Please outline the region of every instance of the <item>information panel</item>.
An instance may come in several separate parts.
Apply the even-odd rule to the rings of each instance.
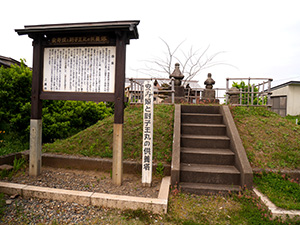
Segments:
[[[60,47],[46,48],[44,49],[43,80],[43,91],[60,92],[95,92],[114,93],[115,81],[115,63],[116,47],[98,46],[93,47]]]

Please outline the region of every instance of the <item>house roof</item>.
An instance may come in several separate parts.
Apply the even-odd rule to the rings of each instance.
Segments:
[[[279,89],[290,85],[300,85],[300,81],[291,81],[284,83],[271,88],[271,91]]]
[[[19,65],[22,63],[19,61],[15,60],[15,59],[3,56],[0,55],[0,66],[4,66],[5,68],[9,67],[13,64],[15,64]]]
[[[46,34],[44,35],[56,33],[62,34],[60,33],[67,33],[88,32],[111,31],[120,31],[118,30],[127,31],[129,39],[138,39],[138,35],[137,26],[140,21],[138,20],[133,20],[131,21],[117,21],[101,22],[79,23],[70,23],[58,24],[36,25],[28,25],[24,26],[24,29],[16,29],[15,31],[20,35],[27,35],[32,38],[36,35],[41,34]]]

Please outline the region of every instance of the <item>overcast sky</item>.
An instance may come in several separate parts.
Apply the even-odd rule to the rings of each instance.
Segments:
[[[165,48],[160,38],[164,39],[173,49],[181,42],[185,40],[182,46],[184,51],[193,46],[194,49],[205,49],[208,45],[210,46],[208,54],[224,51],[216,60],[225,62],[234,66],[220,65],[203,71],[196,78],[202,87],[208,72],[212,73],[212,77],[216,82],[215,87],[225,87],[225,81],[227,77],[261,77],[274,79],[272,86],[292,80],[300,80],[300,2],[296,0],[271,0],[253,0],[249,1],[237,0],[187,0],[183,1],[173,0],[154,0],[150,1],[132,0],[122,0],[106,1],[100,0],[70,1],[54,0],[48,1],[34,0],[1,1],[0,26],[0,55],[16,59],[25,58],[28,65],[32,67],[32,50],[31,39],[26,36],[20,36],[13,30],[22,28],[27,25],[85,22],[93,22],[123,20],[140,20],[138,27],[140,39],[131,41],[127,48],[126,77],[146,77],[140,71],[145,68],[144,61],[157,57],[162,57]]]

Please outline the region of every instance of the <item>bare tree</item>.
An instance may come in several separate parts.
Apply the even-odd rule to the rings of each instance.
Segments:
[[[150,60],[146,60],[146,69],[145,69],[148,73],[155,74],[155,76],[160,76],[161,74],[165,75],[169,75],[173,72],[174,65],[177,61],[180,65],[181,73],[185,76],[185,80],[184,84],[192,79],[203,70],[214,66],[222,64],[227,64],[220,61],[216,61],[215,58],[219,55],[225,52],[218,52],[208,56],[208,51],[210,46],[207,46],[203,51],[195,50],[191,47],[187,52],[181,50],[181,46],[185,42],[183,41],[176,46],[175,49],[171,49],[169,44],[165,40],[161,39],[165,46],[166,50],[163,58],[157,57]]]

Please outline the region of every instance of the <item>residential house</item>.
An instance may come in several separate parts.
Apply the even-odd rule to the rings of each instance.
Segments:
[[[277,113],[282,116],[290,115],[294,116],[296,115],[300,115],[300,81],[290,81],[288,82],[287,82],[271,88],[272,93],[271,98],[272,111]]]

